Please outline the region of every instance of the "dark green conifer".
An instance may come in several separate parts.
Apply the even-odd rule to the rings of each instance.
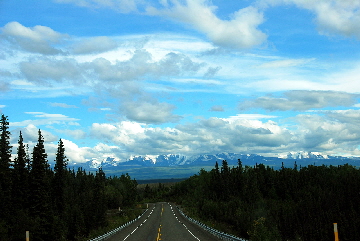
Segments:
[[[9,140],[10,138],[10,132],[8,131],[9,123],[7,117],[2,113],[0,123],[0,182],[0,239],[7,238],[7,233],[8,228],[6,224],[8,219],[11,214],[11,171],[10,167],[11,163],[11,151],[12,147]]]
[[[36,230],[34,230],[33,234],[36,238],[36,240],[51,240],[53,214],[51,209],[50,184],[51,173],[47,159],[47,155],[45,150],[44,141],[43,137],[40,130],[38,132],[38,142],[33,150],[32,157],[32,165],[30,174],[31,180],[31,185],[30,189],[31,193],[31,214],[35,220]]]
[[[55,174],[54,175],[54,183],[53,187],[54,199],[56,207],[57,210],[59,214],[62,214],[64,210],[65,200],[65,181],[66,169],[68,160],[66,158],[64,145],[62,140],[60,138],[58,145],[54,169]]]
[[[27,205],[28,193],[28,170],[27,163],[28,163],[26,151],[21,131],[20,131],[18,143],[17,153],[17,157],[14,160],[13,176],[12,197],[13,203],[16,204],[17,208],[21,209],[26,207]]]

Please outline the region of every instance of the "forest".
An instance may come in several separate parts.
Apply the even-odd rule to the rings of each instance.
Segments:
[[[202,170],[197,174],[184,181],[177,184],[169,191],[168,197],[185,207],[189,215],[221,230],[252,241],[299,240],[334,240],[334,232],[333,223],[338,223],[339,239],[343,241],[348,240],[358,240],[360,236],[360,170],[347,164],[336,166],[316,166],[312,165],[298,168],[296,162],[293,168],[283,168],[275,170],[262,164],[257,164],[253,167],[243,166],[240,159],[237,166],[229,167],[224,159],[220,168],[216,162],[215,168],[210,171]]]
[[[68,160],[65,155],[65,150],[62,140],[59,139],[54,168],[50,168],[44,144],[44,139],[40,130],[38,132],[38,141],[30,154],[20,131],[18,142],[16,156],[12,161],[11,155],[12,149],[10,142],[10,135],[8,118],[2,114],[0,122],[0,230],[0,240],[19,241],[25,240],[25,232],[29,230],[31,240],[43,241],[54,240],[86,240],[92,230],[108,225],[107,210],[135,206],[137,199],[137,182],[133,180],[126,174],[119,177],[106,177],[101,168],[95,173],[87,173],[84,169],[72,170],[67,168]]]

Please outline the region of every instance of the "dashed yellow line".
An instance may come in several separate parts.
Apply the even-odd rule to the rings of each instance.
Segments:
[[[162,240],[161,239],[161,223],[160,226],[158,230],[158,233],[156,241]]]
[[[156,241],[162,240],[161,239],[161,230],[162,226],[161,223],[158,229],[158,233]],[[162,217],[164,210],[164,206],[162,203],[161,217]]]

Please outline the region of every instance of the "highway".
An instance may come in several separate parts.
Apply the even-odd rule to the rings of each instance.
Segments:
[[[157,241],[161,240],[166,241],[208,241],[212,240],[216,241],[221,240],[189,221],[181,215],[174,205],[164,202],[160,202],[162,203],[150,204],[148,209],[140,219],[120,231],[106,240],[113,241]]]

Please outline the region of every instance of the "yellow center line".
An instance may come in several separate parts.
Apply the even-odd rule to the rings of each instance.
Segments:
[[[162,226],[161,223],[158,229],[158,233],[156,241],[162,240],[161,239],[161,230]],[[161,216],[163,215],[164,207],[163,203],[162,205]]]
[[[156,241],[162,240],[161,239],[161,223],[160,226],[158,229],[158,233]]]

